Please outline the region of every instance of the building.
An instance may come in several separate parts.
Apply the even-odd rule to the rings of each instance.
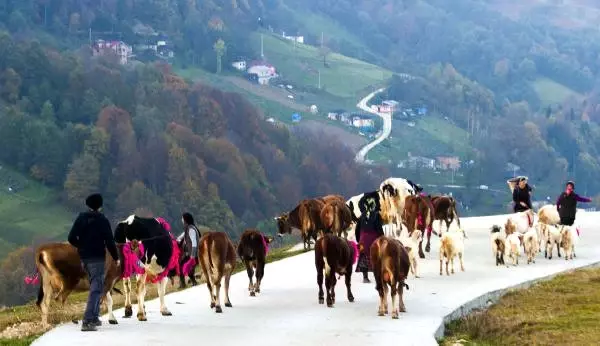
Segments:
[[[133,56],[133,48],[122,41],[111,41],[97,40],[94,44],[92,48],[93,54],[94,56],[103,55],[110,53],[116,54],[119,59],[120,64],[127,64],[129,59]]]
[[[453,157],[437,157],[437,169],[442,170],[457,170],[461,167],[459,158],[455,156]]]
[[[386,101],[382,101],[381,105],[377,105],[377,111],[379,112],[390,113],[394,111],[399,106],[399,102],[392,100],[384,100]]]
[[[282,36],[283,38],[288,40],[295,41],[295,42],[304,44],[304,36],[286,36],[284,31],[283,33],[282,31]]]
[[[253,62],[247,70],[247,74],[256,75],[257,81],[259,84],[264,85],[268,84],[270,79],[278,76],[276,70],[274,66],[265,62]]]
[[[241,61],[236,61],[232,63],[232,66],[236,69],[240,71],[245,71],[247,66],[245,60],[239,60]]]
[[[311,105],[309,110],[311,110],[309,111],[313,114],[317,114],[318,112],[318,107],[315,105]]]
[[[352,118],[352,124],[354,127],[361,128],[372,128],[374,127],[374,123],[373,119],[356,116]]]
[[[338,113],[333,112],[330,112],[327,114],[327,118],[331,120],[338,120]]]

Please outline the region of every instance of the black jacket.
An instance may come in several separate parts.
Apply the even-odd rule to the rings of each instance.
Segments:
[[[520,189],[517,185],[514,189],[513,192],[514,212],[519,212],[527,210],[532,209],[531,198],[531,187],[527,184],[524,189]],[[519,202],[523,202],[528,206],[526,207],[522,206]]]
[[[373,211],[368,220],[364,212],[357,224],[355,230],[355,237],[357,242],[360,242],[361,229],[371,229],[375,231],[380,236],[384,236],[383,225],[379,212]]]
[[[119,259],[117,248],[113,236],[110,224],[108,220],[103,214],[98,212],[88,211],[79,214],[73,225],[68,237],[69,243],[76,247],[82,260],[105,260],[105,251],[107,248],[115,261]]]

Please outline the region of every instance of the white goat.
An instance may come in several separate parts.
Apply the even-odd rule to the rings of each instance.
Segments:
[[[458,229],[456,230],[447,232],[442,235],[440,243],[439,255],[440,257],[440,275],[443,275],[442,266],[444,257],[446,260],[446,274],[449,275],[448,266],[450,261],[452,265],[451,271],[454,275],[454,257],[458,256],[460,263],[461,271],[465,271],[464,266],[463,260],[464,250],[464,239],[468,238],[464,230],[462,229]]]
[[[559,227],[554,225],[545,225],[544,230],[545,252],[545,258],[552,259],[553,248],[556,243],[557,250],[559,259],[561,257],[560,248],[561,236]]]
[[[527,257],[527,264],[535,263],[535,257],[539,250],[539,240],[537,230],[532,228],[523,235],[523,241],[524,245],[525,253]]]
[[[412,274],[413,274],[415,278],[419,278],[417,269],[418,261],[418,244],[422,238],[422,232],[413,232],[413,235],[409,237],[406,233],[402,232],[400,237],[397,239],[403,244],[407,251],[409,256],[410,264],[410,270]]]
[[[505,255],[510,258],[511,258],[514,266],[518,266],[518,261],[520,254],[520,250],[523,238],[523,234],[518,232],[514,232],[507,235],[505,242]]]
[[[576,255],[575,254],[575,246],[577,245],[579,236],[578,235],[575,226],[566,226],[562,225],[560,231],[561,239],[560,244],[564,252],[565,256],[565,260],[573,259]]]

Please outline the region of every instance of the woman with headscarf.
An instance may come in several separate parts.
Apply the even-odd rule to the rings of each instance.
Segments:
[[[383,225],[376,198],[372,196],[365,195],[359,202],[359,208],[361,212],[361,215],[355,229],[355,238],[359,245],[358,245],[360,253],[356,269],[356,272],[363,272],[363,282],[369,283],[368,273],[373,271],[372,265],[370,262],[370,247],[377,238],[384,235],[383,229]]]
[[[186,286],[185,279],[185,275],[187,274],[193,286],[197,285],[197,282],[195,278],[195,268],[198,261],[198,246],[201,235],[194,222],[194,217],[189,213],[187,212],[182,214],[182,222],[184,227],[184,231],[177,239],[183,252],[182,259],[180,263],[181,267],[180,274],[180,288],[184,288]]]
[[[524,211],[532,209],[531,198],[531,194],[532,188],[528,185],[526,177],[520,177],[518,180],[518,184],[514,187],[513,192],[513,204],[514,202],[513,210],[515,213]]]

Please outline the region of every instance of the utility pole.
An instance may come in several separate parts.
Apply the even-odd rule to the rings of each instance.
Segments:
[[[261,32],[261,58],[265,59],[264,58],[264,46],[263,39],[263,35]]]
[[[323,48],[324,44],[324,34],[322,31],[321,36],[321,48]]]
[[[92,45],[92,31],[90,26],[89,28],[89,43],[91,47]]]
[[[321,77],[320,70],[318,70],[318,89],[321,89]]]

